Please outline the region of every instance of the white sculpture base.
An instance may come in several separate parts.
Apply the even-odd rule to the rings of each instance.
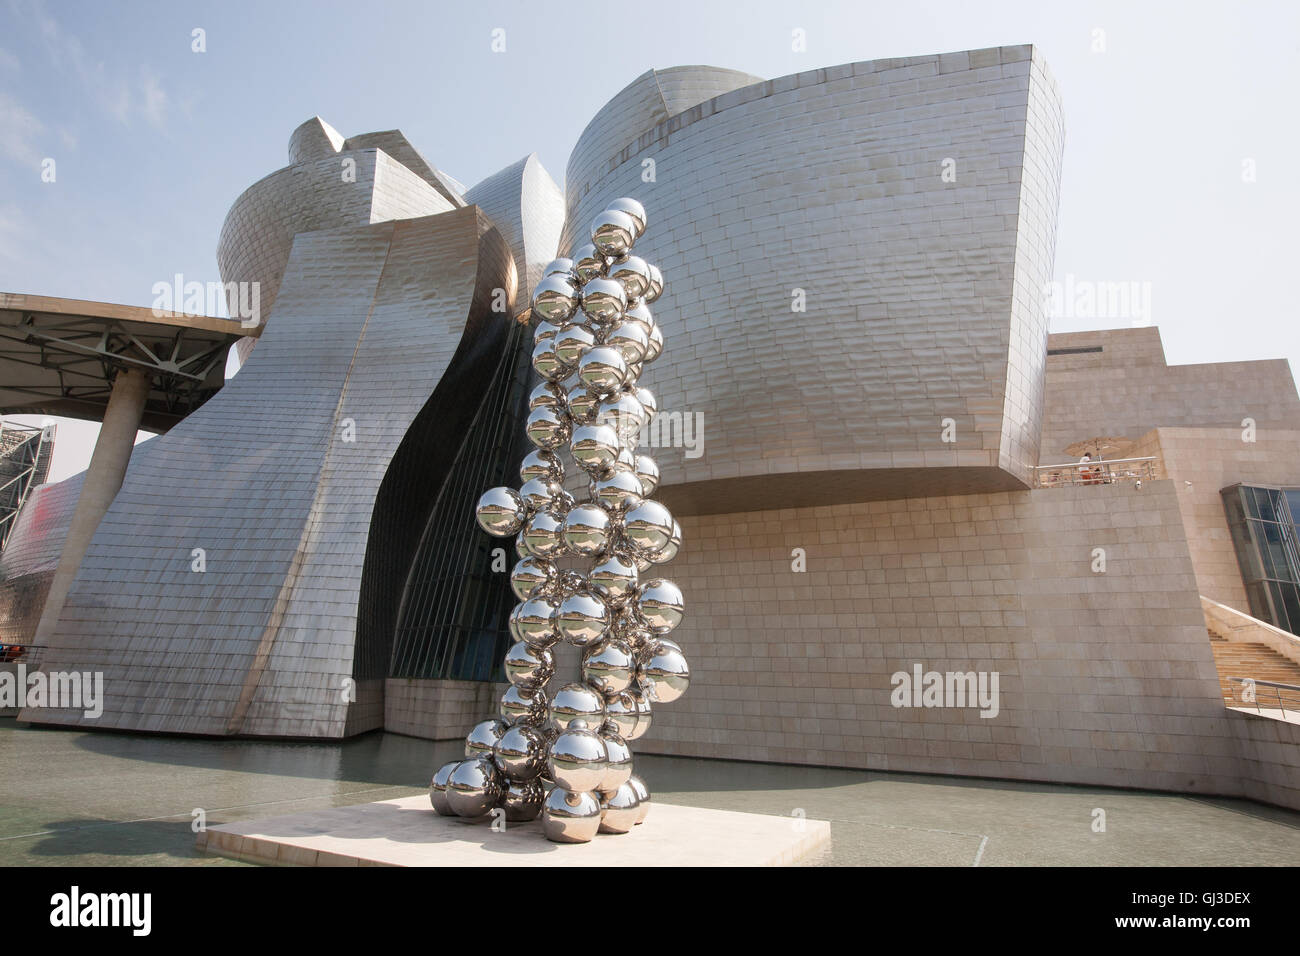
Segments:
[[[542,837],[539,823],[508,824],[504,832],[493,831],[490,819],[471,822],[435,815],[424,795],[213,826],[197,837],[198,846],[208,852],[257,863],[318,866],[758,866],[791,864],[830,841],[829,822],[652,803],[648,820],[626,834],[601,834],[587,844],[555,844]]]

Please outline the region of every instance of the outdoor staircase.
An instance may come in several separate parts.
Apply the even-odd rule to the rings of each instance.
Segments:
[[[1243,706],[1240,684],[1228,682],[1230,677],[1246,678],[1300,686],[1300,665],[1292,661],[1261,643],[1230,641],[1210,630],[1209,636],[1225,703],[1234,706]]]

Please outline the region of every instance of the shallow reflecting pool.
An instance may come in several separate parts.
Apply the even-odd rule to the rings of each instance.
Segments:
[[[809,863],[915,865],[1295,865],[1300,863],[1300,814],[1245,801],[1040,784],[647,756],[637,756],[637,767],[660,801],[832,821],[832,846]],[[27,728],[0,718],[0,865],[241,865],[194,850],[196,810],[211,824],[422,793],[432,770],[461,751],[460,741],[432,742],[378,732],[341,743],[301,743],[192,739]],[[1099,811],[1104,811],[1105,832],[1094,832]]]

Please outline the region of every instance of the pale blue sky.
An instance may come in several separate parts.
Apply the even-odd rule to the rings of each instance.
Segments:
[[[1300,87],[1300,5],[1293,3],[916,3],[669,2],[613,4],[342,2],[109,3],[0,1],[0,290],[149,305],[152,285],[179,272],[194,281],[216,280],[215,244],[225,212],[242,189],[285,163],[288,134],[315,113],[346,134],[400,127],[431,161],[468,185],[535,150],[558,182],[577,134],[599,107],[646,68],[703,62],[772,77],[838,63],[1029,42],[1039,45],[1063,90],[1067,134],[1056,277],[1151,283],[1151,321],[1160,327],[1170,362],[1180,363],[1285,357],[1300,368],[1300,329],[1288,288],[1296,268],[1300,189],[1292,164],[1300,152],[1296,100]],[[61,478],[86,466],[95,427],[61,424],[53,477]],[[1054,331],[1125,326],[1124,319],[1055,320]],[[206,30],[207,53],[191,53],[191,30]],[[57,182],[41,183],[41,160],[55,158]],[[506,30],[506,52],[491,52],[492,29]],[[807,52],[790,49],[795,28],[806,30]],[[1243,160],[1254,161],[1257,180],[1243,183]],[[1105,52],[1094,52],[1096,30],[1104,30]]]

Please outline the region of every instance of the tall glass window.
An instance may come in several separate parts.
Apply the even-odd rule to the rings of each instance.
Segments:
[[[1221,492],[1231,534],[1253,616],[1295,634],[1300,634],[1300,528],[1297,523],[1300,513],[1300,488],[1241,485],[1227,487]]]
[[[513,538],[492,538],[481,531],[475,518],[475,506],[484,489],[517,483],[517,468],[528,447],[523,427],[527,414],[531,374],[532,329],[516,322],[508,348],[456,458],[427,523],[403,592],[394,638],[391,677],[504,681],[502,662],[510,641],[507,619],[515,601],[507,573],[494,569],[494,564],[508,572],[517,559]]]

